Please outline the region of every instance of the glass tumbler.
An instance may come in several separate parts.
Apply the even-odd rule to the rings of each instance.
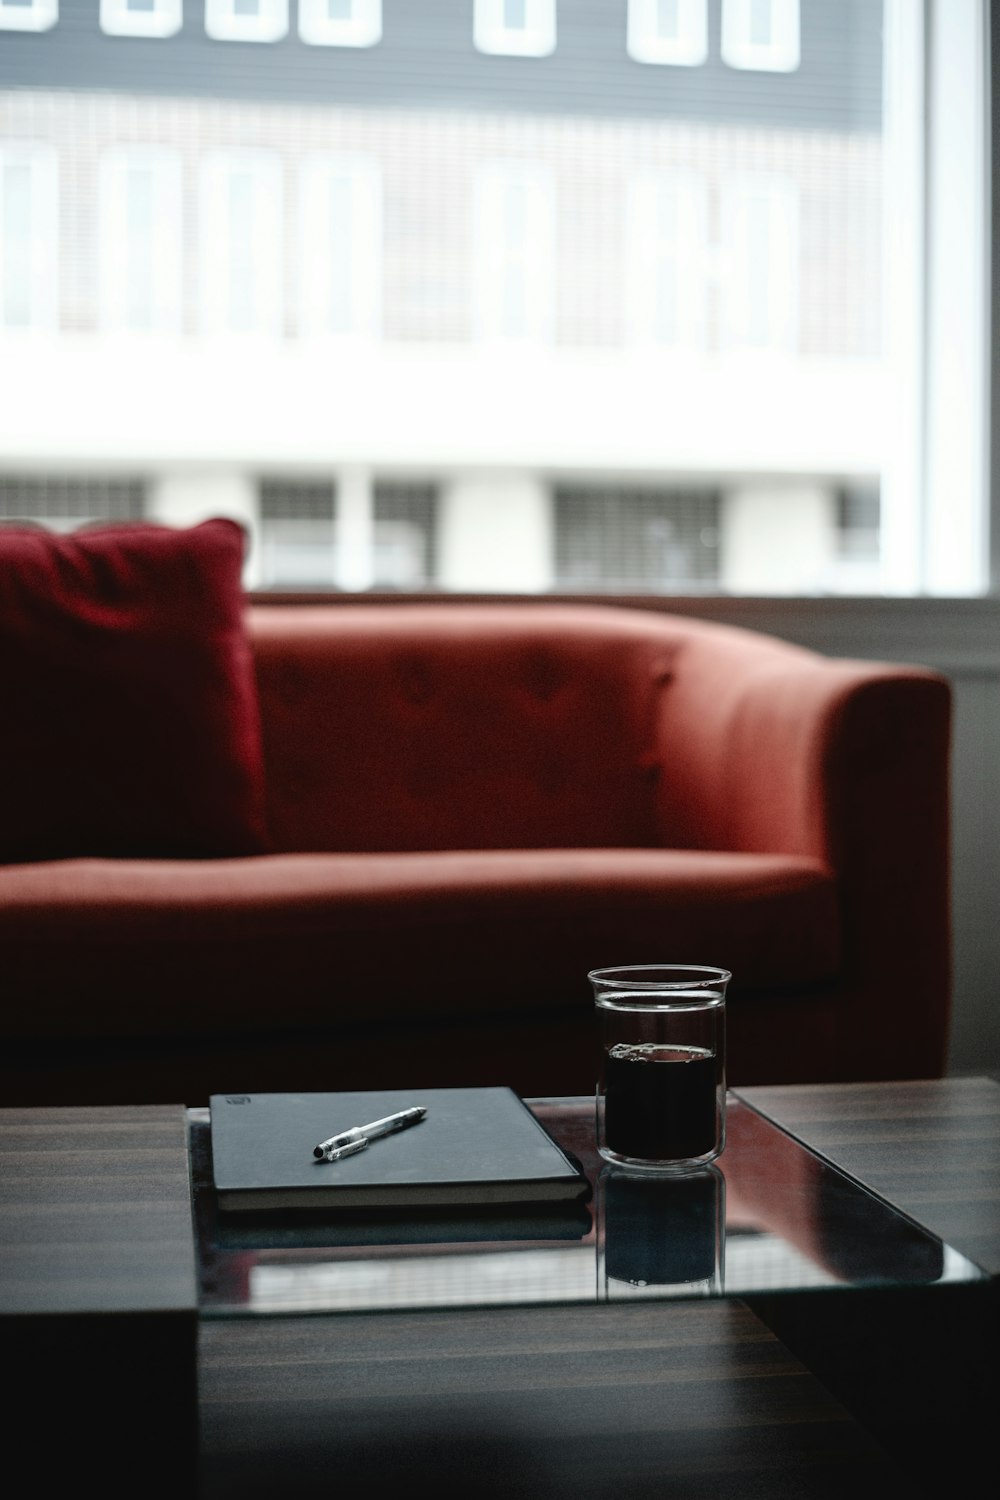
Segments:
[[[705,965],[652,964],[596,969],[589,973],[596,1009],[599,1048],[596,1099],[597,1144],[601,1157],[614,1164],[639,1170],[677,1172],[704,1166],[719,1156],[725,1146],[725,1003],[730,971]]]

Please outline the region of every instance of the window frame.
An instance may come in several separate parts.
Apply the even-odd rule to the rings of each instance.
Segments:
[[[9,30],[29,32],[41,32],[53,28],[59,20],[59,0],[30,0],[30,6],[8,4],[6,0],[0,0],[0,30]]]
[[[298,332],[304,341],[368,341],[378,339],[381,330],[382,234],[382,170],[375,158],[312,151],[302,158],[298,172]],[[344,256],[347,260],[352,318],[348,327],[331,327],[328,278],[322,275],[322,268],[331,266],[336,248],[333,241],[337,226],[332,223],[332,214],[321,211],[320,195],[340,176],[349,183],[349,221],[346,227]],[[323,253],[316,256],[317,241]]]
[[[177,34],[183,27],[183,0],[154,0],[153,10],[149,12],[136,12],[129,9],[127,0],[100,0],[100,24],[102,32],[111,36],[165,38]]]
[[[556,187],[553,175],[543,162],[499,158],[478,163],[473,176],[473,312],[474,340],[482,346],[495,349],[551,345],[553,339],[556,238]],[[496,275],[506,274],[512,267],[522,273],[525,293],[525,325],[521,330],[505,328],[501,300],[496,294]],[[525,193],[525,230],[517,244],[508,238],[503,222],[509,210],[503,199],[512,184]]]
[[[719,345],[722,351],[758,355],[795,354],[799,339],[799,279],[801,227],[801,204],[797,181],[779,174],[751,171],[743,173],[727,172],[720,183],[721,260]],[[754,271],[744,245],[753,235],[755,205],[763,205],[767,223],[766,284],[768,337],[761,342],[752,335],[753,319],[763,291],[750,283]],[[775,288],[782,294],[775,299]]]
[[[888,414],[889,442],[882,471],[880,592],[888,596],[966,597],[1000,593],[1000,413],[992,414],[991,361],[996,302],[991,297],[990,221],[998,206],[990,187],[991,157],[990,56],[997,44],[986,0],[927,0],[926,8],[904,0],[885,0],[885,139],[892,147],[894,170],[886,176],[885,226],[886,348],[896,385]],[[965,161],[968,171],[948,170],[953,160]]]
[[[510,27],[503,22],[503,0],[475,0],[473,22],[473,38],[476,49],[484,54],[538,58],[551,55],[556,50],[557,40],[556,0],[525,0],[525,25],[521,27]]]
[[[735,69],[759,71],[791,72],[800,66],[800,0],[770,0],[773,37],[769,43],[756,43],[750,38],[752,0],[722,0],[721,55],[724,63]]]
[[[282,39],[288,32],[288,0],[259,0],[261,10],[256,16],[240,16],[235,13],[232,0],[205,0],[204,25],[207,36],[217,40],[268,44]]]
[[[381,41],[383,27],[382,0],[352,0],[352,15],[346,19],[333,19],[323,14],[324,0],[298,0],[298,34],[301,41],[310,46],[353,47],[365,48],[377,45]]]
[[[102,152],[98,165],[99,325],[103,333],[134,339],[176,336],[181,332],[183,305],[183,167],[180,152],[168,147],[136,144],[113,146]],[[136,166],[151,170],[156,205],[153,210],[159,224],[170,224],[171,234],[165,241],[162,230],[150,243],[151,315],[148,327],[135,327],[129,321],[130,284],[127,173]],[[108,247],[117,247],[127,264],[123,264]]]
[[[665,39],[657,35],[656,20],[657,0],[629,0],[628,9],[626,47],[629,56],[636,61],[647,64],[678,66],[701,66],[708,58],[708,43],[707,0],[678,0],[678,39]]]
[[[55,147],[46,142],[0,142],[0,339],[34,337],[56,333],[59,325],[59,275],[58,242],[60,216],[59,193],[59,159]],[[7,247],[4,232],[5,167],[10,162],[27,162],[31,173],[29,244],[28,254],[30,315],[27,325],[8,325],[4,322]]]
[[[625,263],[625,336],[628,347],[702,353],[706,348],[708,317],[708,286],[715,260],[708,236],[709,208],[709,184],[704,174],[693,168],[645,168],[633,174],[626,186],[624,259]],[[679,311],[677,336],[667,339],[659,334],[658,287],[663,265],[671,267]],[[673,248],[658,228],[659,203],[664,192],[674,195],[678,217],[685,221],[688,233],[680,235]]]
[[[198,239],[212,245],[213,255],[200,257],[200,278],[198,292],[199,332],[206,340],[241,341],[280,340],[284,331],[283,259],[284,189],[281,155],[270,149],[234,147],[210,151],[200,162]],[[232,327],[230,316],[232,226],[225,205],[225,193],[237,171],[247,170],[255,181],[253,215],[263,229],[255,238],[255,249],[265,252],[255,263],[251,285],[255,309],[259,303],[260,314],[250,329]],[[265,201],[270,194],[270,210]]]

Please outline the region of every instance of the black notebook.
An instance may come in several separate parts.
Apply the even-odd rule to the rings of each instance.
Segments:
[[[590,1194],[590,1184],[580,1164],[555,1142],[513,1089],[501,1086],[350,1092],[235,1094],[212,1095],[210,1102],[213,1177],[219,1209],[225,1211],[319,1210],[545,1203],[582,1199]],[[418,1104],[426,1109],[421,1122],[371,1142],[364,1150],[332,1162],[314,1158],[314,1146],[330,1137]]]

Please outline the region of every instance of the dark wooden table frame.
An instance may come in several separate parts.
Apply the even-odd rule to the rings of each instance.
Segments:
[[[771,1296],[700,1303],[369,1314],[199,1322],[183,1106],[0,1111],[0,1316],[16,1389],[7,1406],[8,1459],[29,1462],[33,1492],[57,1494],[92,1480],[106,1497],[144,1495],[363,1499],[433,1484],[439,1494],[588,1500],[613,1493],[683,1500],[935,1495],[972,1481],[989,1448],[996,1403],[996,1280],[1000,1266],[1000,1082],[979,1078],[899,1084],[752,1088],[741,1096],[978,1264],[989,1276],[974,1304],[945,1288],[867,1295],[830,1298]]]

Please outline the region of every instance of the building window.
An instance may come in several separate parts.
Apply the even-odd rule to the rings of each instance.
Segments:
[[[799,203],[796,183],[785,179],[749,176],[725,181],[721,194],[723,261],[720,340],[723,348],[794,352],[798,342]]]
[[[380,481],[353,496],[360,509],[350,538],[351,520],[345,513],[352,500],[333,481],[270,478],[260,486],[260,585],[266,589],[323,590],[344,586],[340,576],[347,571],[365,575],[364,587],[386,590],[420,590],[432,585],[436,570],[437,544],[437,490],[433,484],[402,480]],[[361,544],[366,555],[349,560],[342,554]]]
[[[381,0],[299,0],[298,13],[299,36],[306,44],[322,46],[370,47],[378,43],[382,33]]]
[[[208,36],[219,40],[269,43],[284,37],[288,29],[288,0],[205,0],[205,29]]]
[[[305,338],[341,337],[376,338],[380,330],[381,310],[382,197],[380,168],[374,161],[311,157],[303,162],[299,182],[299,332]]]
[[[182,209],[181,165],[179,155],[162,148],[125,147],[113,149],[101,157],[99,173],[99,236],[100,324],[108,332],[171,334],[181,331]]]
[[[180,31],[183,23],[183,0],[101,0],[100,17],[101,28],[107,35],[161,38],[171,36]]]
[[[59,9],[58,0],[0,0],[0,29],[16,30],[37,32],[49,29],[55,25],[58,19]]]
[[[734,68],[772,71],[793,71],[800,65],[799,0],[723,0],[721,50],[723,61]]]
[[[553,182],[544,167],[519,163],[487,163],[478,169],[474,187],[474,319],[477,339],[487,343],[548,342],[552,336],[555,235]]]
[[[875,478],[869,481],[859,480],[846,484],[835,492],[835,555],[831,561],[829,575],[834,592],[864,594],[877,593],[879,588],[882,518],[879,480]]]
[[[713,488],[647,488],[618,486],[568,485],[554,489],[556,587],[565,591],[651,592],[656,593],[712,591],[718,588],[719,524],[719,493]]]
[[[860,481],[843,487],[837,491],[837,532],[839,557],[849,561],[864,561],[877,564],[879,556],[880,510],[879,488],[877,481],[865,484]]]
[[[201,285],[201,326],[206,335],[263,335],[279,338],[283,330],[282,265],[282,188],[280,159],[269,154],[248,151],[207,155],[202,166],[198,244]]]
[[[45,331],[56,329],[57,319],[58,174],[56,152],[49,146],[23,143],[0,144],[0,332]]]
[[[707,56],[707,0],[629,0],[627,30],[627,51],[632,58],[643,63],[696,66],[704,62]]]
[[[34,523],[59,532],[68,532],[92,523],[143,520],[146,514],[146,487],[141,479],[98,477],[93,478],[9,475],[0,475],[0,524]]]
[[[537,57],[552,54],[556,45],[556,0],[475,0],[474,17],[474,42],[478,51],[494,54]]]
[[[262,588],[311,589],[330,590],[334,581],[335,513],[336,495],[334,483],[327,481],[291,481],[274,479],[263,481],[260,488],[260,579]]]
[[[420,590],[433,584],[437,569],[437,490],[433,484],[379,481],[374,488],[374,540],[373,585],[376,589]]]
[[[694,173],[673,172],[666,174],[643,174],[633,179],[628,186],[625,220],[626,247],[625,308],[627,339],[632,346],[648,345],[671,348],[702,349],[706,346],[707,264],[707,187],[704,178]]]

